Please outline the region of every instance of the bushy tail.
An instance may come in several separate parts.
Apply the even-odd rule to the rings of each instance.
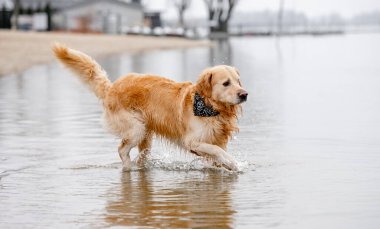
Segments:
[[[76,73],[82,82],[86,83],[99,99],[104,99],[109,88],[110,88],[111,84],[110,80],[108,78],[106,73],[96,61],[87,55],[83,53],[76,50],[71,49],[59,43],[55,43],[52,48],[55,55],[62,63],[75,73]]]

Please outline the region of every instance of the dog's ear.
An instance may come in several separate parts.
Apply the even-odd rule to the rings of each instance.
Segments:
[[[233,67],[237,74],[238,75],[240,76],[240,74],[239,70],[235,67]]]
[[[206,71],[202,73],[197,81],[196,85],[197,91],[201,96],[205,97],[210,98],[212,94],[212,80],[213,76],[211,71]]]

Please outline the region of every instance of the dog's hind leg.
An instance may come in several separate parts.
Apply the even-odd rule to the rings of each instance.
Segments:
[[[146,159],[150,152],[151,148],[153,135],[152,132],[147,132],[145,136],[142,141],[138,144],[139,154],[136,159],[136,161],[137,165],[141,167],[144,166]]]
[[[130,111],[125,110],[114,113],[108,112],[106,114],[106,120],[109,127],[112,132],[116,135],[121,136],[122,140],[118,148],[118,152],[121,159],[123,163],[123,170],[131,170],[132,164],[130,157],[130,153],[131,149],[138,145],[144,138],[146,134],[145,125],[141,117],[141,113]]]
[[[122,140],[118,148],[118,152],[120,157],[122,161],[124,171],[125,170],[129,170],[131,169],[132,163],[130,157],[130,152],[133,147],[134,147],[128,139],[122,139]]]

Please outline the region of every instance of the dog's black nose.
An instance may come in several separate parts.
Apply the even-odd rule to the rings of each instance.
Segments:
[[[245,91],[240,92],[238,93],[238,97],[239,97],[241,101],[246,101],[247,99],[248,93]]]

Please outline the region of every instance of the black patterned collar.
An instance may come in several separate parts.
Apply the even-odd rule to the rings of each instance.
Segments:
[[[204,98],[200,96],[196,91],[194,97],[193,109],[194,115],[197,116],[206,117],[210,117],[219,115],[219,112],[214,110],[211,106],[207,106],[205,103]]]

